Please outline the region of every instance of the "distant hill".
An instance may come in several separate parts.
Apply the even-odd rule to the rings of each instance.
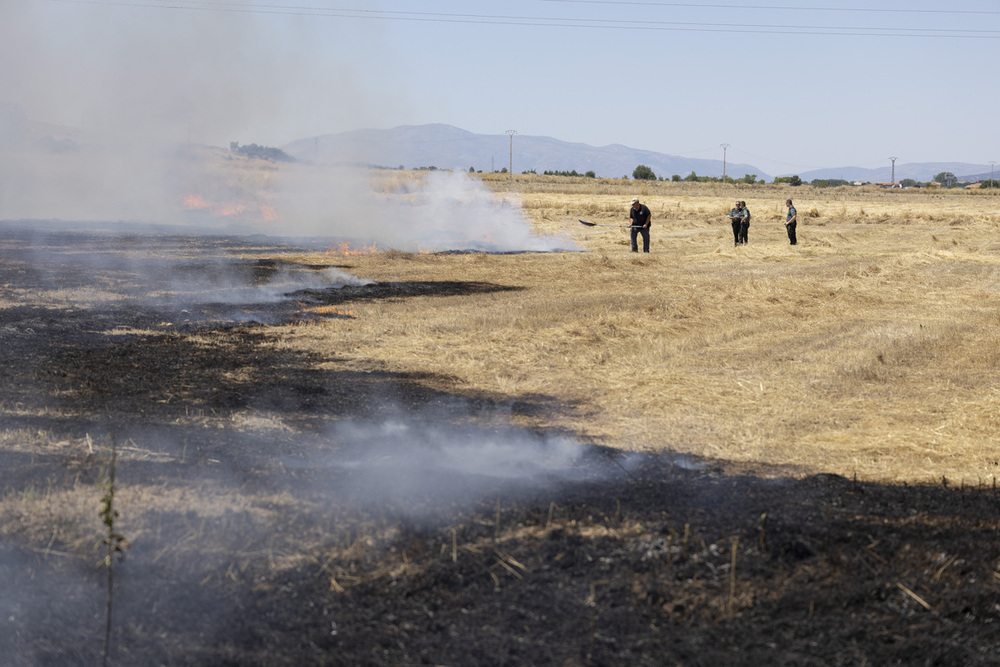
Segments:
[[[949,172],[955,175],[961,181],[973,181],[989,179],[989,170],[983,171],[983,165],[954,162],[935,162],[931,163],[921,163],[899,164],[895,165],[895,177],[897,182],[903,179],[911,179],[921,182],[930,182],[938,173]],[[888,163],[885,167],[873,168],[847,167],[819,169],[798,174],[805,183],[817,179],[840,179],[848,181],[889,182],[892,175],[892,168]]]
[[[576,171],[582,174],[592,170],[599,177],[618,178],[631,175],[637,165],[649,166],[658,177],[686,176],[693,171],[698,175],[722,177],[724,161],[680,157],[618,145],[599,147],[562,141],[548,137],[516,134],[512,140],[505,134],[489,135],[475,134],[443,123],[416,126],[402,126],[385,130],[366,129],[299,140],[284,146],[283,150],[297,159],[308,162],[361,164],[377,166],[413,168],[428,167],[466,171],[470,168],[486,172],[507,168],[513,151],[513,172]],[[770,176],[753,165],[726,163],[726,175],[740,179],[746,174],[755,174],[761,179],[771,180]]]

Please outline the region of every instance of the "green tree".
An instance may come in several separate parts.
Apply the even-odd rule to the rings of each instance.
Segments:
[[[585,172],[584,176],[588,178],[596,178],[596,173],[592,170],[588,170],[590,171]]]
[[[919,186],[918,182],[911,178],[902,179],[899,183],[901,187],[904,188],[918,187]]]
[[[237,142],[230,142],[230,151],[246,157],[275,161],[296,162],[295,158],[289,155],[280,149],[274,147],[260,146],[254,143],[247,145],[241,145]]]
[[[840,179],[814,179],[810,184],[816,187],[835,187],[840,186],[849,185],[848,181]]]
[[[699,180],[699,178],[696,174],[694,170],[693,170],[682,180],[689,182],[695,182]]]
[[[651,168],[645,165],[638,165],[633,172],[632,177],[636,180],[656,180],[655,174]]]
[[[679,174],[675,174],[671,176],[671,181],[674,182],[679,182],[683,179],[682,178]]]
[[[756,183],[757,179],[757,174],[745,174],[741,181],[747,184],[752,184]]]
[[[958,184],[958,178],[951,172],[941,172],[934,176],[934,181],[940,183],[946,187],[952,187]]]

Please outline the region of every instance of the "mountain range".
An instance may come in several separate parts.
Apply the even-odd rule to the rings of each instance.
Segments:
[[[431,167],[467,171],[471,168],[486,172],[507,169],[516,173],[527,171],[577,172],[581,174],[592,171],[599,177],[630,177],[638,164],[650,167],[657,177],[686,176],[692,172],[705,176],[722,176],[724,161],[681,157],[616,144],[600,147],[561,141],[550,137],[526,135],[482,135],[441,123],[416,126],[402,126],[385,130],[366,129],[299,140],[281,148],[298,160],[321,163],[342,162],[375,166],[412,168]],[[751,165],[727,163],[726,174],[735,178],[754,173],[760,178],[770,178],[763,171]]]
[[[483,135],[444,124],[403,125],[390,129],[364,129],[301,139],[282,147],[285,152],[301,161],[325,164],[341,163],[393,168],[415,169],[432,167],[460,171],[499,171],[504,168],[517,173],[532,171],[537,173],[575,171],[581,174],[592,171],[599,177],[618,178],[631,175],[638,164],[651,168],[656,176],[668,179],[675,174],[684,177],[693,172],[700,176],[722,177],[724,165],[722,160],[689,158],[613,144],[601,147],[562,141],[551,137],[514,134]],[[989,170],[980,164],[953,162],[898,164],[894,167],[896,180],[911,179],[922,182],[931,181],[940,172],[950,172],[963,182],[990,178]],[[796,174],[806,183],[814,179],[840,179],[848,181],[889,182],[892,173],[888,164],[881,168],[843,167],[824,168]],[[738,179],[749,173],[769,182],[774,178],[753,164],[725,163],[725,175]]]

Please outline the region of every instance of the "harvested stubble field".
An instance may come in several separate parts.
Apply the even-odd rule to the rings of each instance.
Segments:
[[[545,253],[331,253],[243,239],[29,231],[10,223],[0,242],[0,336],[3,340],[0,527],[0,652],[12,664],[95,664],[103,659],[108,596],[100,506],[109,450],[117,450],[114,529],[132,544],[114,565],[109,663],[170,665],[429,664],[454,665],[995,664],[1000,617],[1000,458],[994,438],[1000,419],[997,198],[986,194],[720,186],[518,176],[514,180],[485,178],[500,200],[520,206],[538,234],[565,234],[572,251]],[[652,253],[630,255],[625,231],[576,222],[622,223],[636,193],[653,210]],[[199,280],[217,285],[222,277],[245,287],[274,286],[276,297],[252,302],[192,291]],[[734,248],[726,213],[738,197],[754,212],[747,247]],[[799,246],[788,247],[782,223],[789,195],[800,213]],[[362,279],[333,289],[315,280],[332,269]]]

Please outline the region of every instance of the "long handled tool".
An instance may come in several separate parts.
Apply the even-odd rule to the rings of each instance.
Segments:
[[[596,226],[600,226],[617,227],[627,229],[636,228],[639,226],[631,225],[621,225],[600,223],[596,223],[585,221],[581,219],[578,221],[583,225],[591,227]]]

